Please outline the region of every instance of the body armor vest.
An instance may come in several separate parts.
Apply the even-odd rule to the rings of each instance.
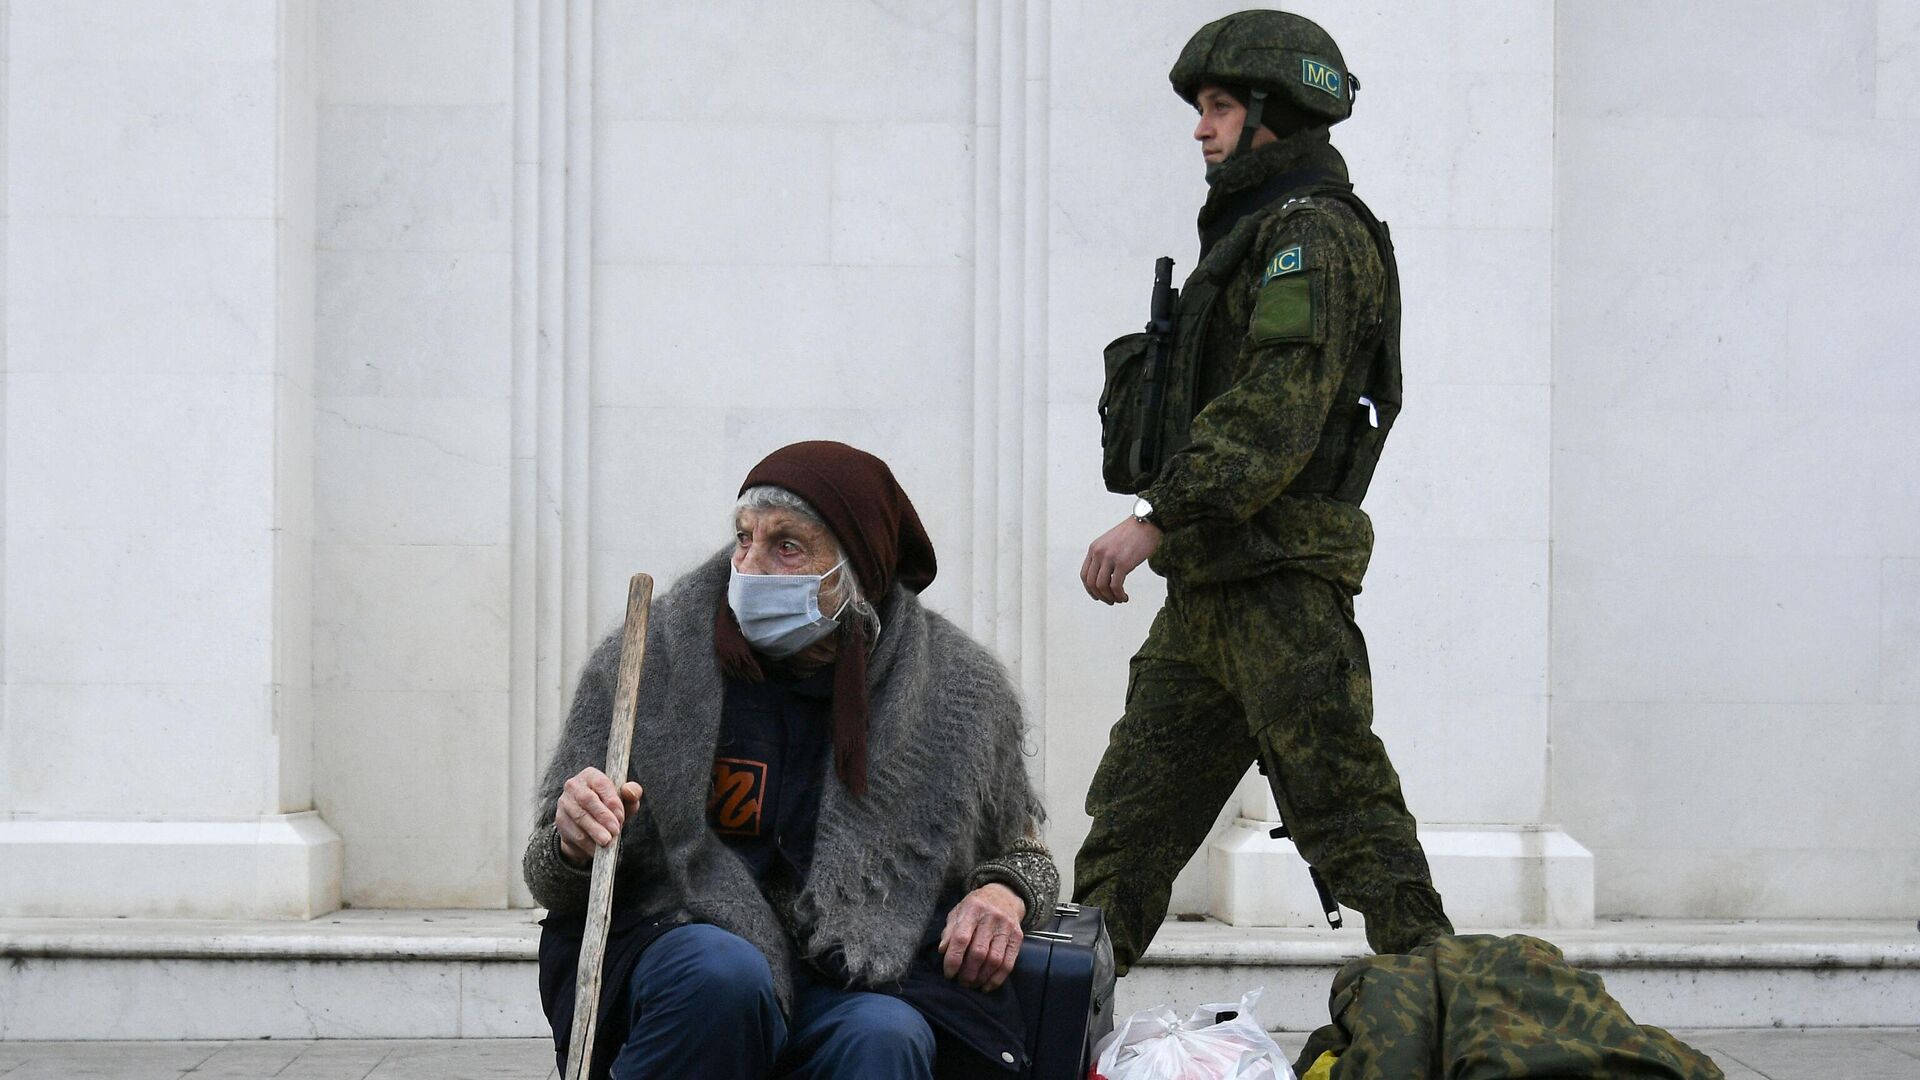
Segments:
[[[1167,459],[1190,443],[1190,422],[1203,406],[1202,355],[1219,294],[1242,266],[1268,212],[1284,217],[1305,210],[1312,199],[1335,198],[1353,209],[1374,240],[1386,272],[1387,290],[1376,325],[1364,330],[1312,456],[1285,494],[1325,494],[1357,506],[1363,498],[1402,402],[1399,281],[1390,233],[1347,185],[1316,176],[1302,187],[1297,176],[1275,178],[1261,194],[1275,193],[1210,243],[1179,293],[1176,315],[1167,331],[1130,334],[1115,340],[1105,350],[1107,380],[1100,402],[1104,478],[1110,491],[1133,494],[1150,486]],[[1170,349],[1164,364],[1154,364],[1156,349]],[[1142,446],[1160,448],[1143,457]],[[1267,209],[1284,198],[1277,212]]]

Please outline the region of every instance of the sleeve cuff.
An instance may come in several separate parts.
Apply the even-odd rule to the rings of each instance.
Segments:
[[[1020,896],[1027,908],[1022,924],[1025,929],[1036,929],[1045,925],[1052,917],[1059,890],[1059,876],[1050,854],[1039,841],[1024,841],[1013,850],[981,864],[968,874],[965,887],[970,891],[987,884],[1002,884]]]
[[[966,889],[970,892],[990,884],[1000,884],[1008,888],[1021,898],[1026,910],[1022,923],[1024,929],[1034,929],[1042,920],[1036,920],[1036,912],[1041,908],[1035,901],[1031,888],[1026,881],[1006,868],[995,864],[985,864],[972,871],[967,880]]]
[[[1138,494],[1152,506],[1153,511],[1148,520],[1164,533],[1169,533],[1186,523],[1188,519],[1175,499],[1157,483]]]
[[[574,866],[561,854],[557,829],[549,823],[530,838],[523,862],[523,876],[536,901],[551,911],[584,910],[591,880],[591,870]]]
[[[566,874],[572,877],[590,881],[592,874],[591,862],[585,867],[578,866],[566,857],[562,848],[557,826],[546,826],[548,850],[552,862]]]

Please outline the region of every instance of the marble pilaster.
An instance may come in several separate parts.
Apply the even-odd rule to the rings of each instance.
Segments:
[[[4,717],[0,758],[0,910],[11,913],[305,918],[339,906],[339,837],[312,809],[308,629],[311,540],[313,220],[313,9],[303,1],[248,5],[16,4],[8,5],[7,281],[30,283],[6,294],[5,457]]]

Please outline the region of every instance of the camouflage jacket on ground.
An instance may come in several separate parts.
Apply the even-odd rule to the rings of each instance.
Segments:
[[[1330,1080],[1508,1080],[1545,1077],[1602,1080],[1724,1080],[1711,1060],[1658,1027],[1636,1025],[1595,975],[1572,968],[1552,944],[1527,936],[1450,935],[1408,954],[1363,957],[1346,963],[1334,980],[1329,1008],[1333,1021],[1311,1035],[1296,1070],[1303,1075],[1324,1052],[1337,1053]]]
[[[1387,299],[1387,271],[1371,233],[1349,205],[1320,197],[1282,213],[1283,198],[1256,211],[1235,228],[1255,230],[1250,244],[1219,243],[1216,256],[1245,252],[1229,267],[1203,257],[1194,274],[1216,273],[1223,280],[1197,345],[1196,412],[1187,446],[1173,455],[1144,494],[1167,534],[1150,565],[1175,582],[1233,581],[1283,568],[1304,569],[1357,591],[1371,552],[1372,525],[1360,507],[1333,500],[1318,483],[1301,483],[1335,406],[1353,404],[1343,400]],[[1277,176],[1307,170],[1344,183],[1347,169],[1322,129],[1313,129],[1229,158],[1210,176],[1211,192],[1199,219],[1203,237]]]

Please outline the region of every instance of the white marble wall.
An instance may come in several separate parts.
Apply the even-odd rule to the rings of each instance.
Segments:
[[[597,635],[619,618],[632,571],[676,575],[728,542],[731,499],[750,465],[779,445],[805,438],[840,439],[882,455],[914,497],[942,559],[929,602],[967,618],[972,477],[974,15],[965,5],[919,0],[889,6],[755,4],[727,10],[696,0],[601,5],[596,34],[591,456],[592,623]]]
[[[521,899],[513,864],[530,782],[586,645],[615,618],[627,573],[677,574],[723,541],[729,492],[755,458],[792,438],[839,437],[882,453],[916,496],[944,559],[929,601],[970,625],[1016,667],[1038,723],[1034,767],[1048,789],[1063,860],[1085,826],[1076,811],[1157,588],[1122,612],[1095,607],[1071,581],[1080,549],[1122,509],[1098,489],[1091,424],[1099,344],[1134,323],[1152,255],[1192,256],[1190,217],[1201,195],[1186,109],[1164,88],[1164,67],[1206,10],[1135,17],[1036,0],[791,10],[777,5],[317,0],[310,551],[285,551],[283,566],[311,558],[312,800],[346,841],[345,898],[356,905],[498,904]],[[1367,192],[1401,231],[1408,288],[1412,407],[1382,479],[1382,549],[1367,616],[1380,660],[1382,713],[1422,813],[1456,821],[1537,822],[1541,808],[1543,477],[1525,467],[1543,436],[1548,13],[1540,3],[1492,11],[1459,4],[1414,21],[1319,10],[1370,78],[1361,119],[1341,131]],[[1438,779],[1486,760],[1435,736],[1440,720],[1501,748],[1501,784]],[[258,280],[209,241],[178,252],[209,275]],[[238,330],[189,307],[171,325],[219,343]],[[198,498],[253,478],[233,467]],[[212,612],[195,627],[228,626],[248,613]],[[135,335],[129,324],[107,319],[88,333]],[[289,632],[280,663],[302,669]],[[208,137],[248,142],[244,127]]]
[[[12,54],[10,46],[10,19],[0,17],[0,313],[9,310],[9,231],[7,224],[7,164],[11,149],[9,136],[12,94]],[[7,692],[8,566],[5,519],[0,517],[0,814],[12,815],[10,696]],[[9,360],[8,335],[4,330],[4,320],[0,320],[0,509],[7,507],[8,449],[8,409],[7,404]]]
[[[1554,431],[1553,767],[1555,811],[1594,849],[1601,909],[1643,915],[1907,917],[1920,876],[1910,775],[1920,752],[1920,379],[1915,361],[1920,289],[1920,9],[1907,1],[1773,4],[1560,3]]]
[[[1102,343],[1137,323],[1153,255],[1193,259],[1192,216],[1204,192],[1188,109],[1166,88],[1165,68],[1199,20],[1231,9],[1149,12],[1001,2],[964,14],[942,5],[910,5],[883,21],[862,10],[720,14],[709,5],[602,6],[595,37],[591,604],[597,628],[613,621],[632,569],[676,570],[715,547],[729,493],[754,458],[789,438],[842,437],[888,456],[918,499],[944,557],[931,602],[964,619],[1018,669],[1037,722],[1035,771],[1044,777],[1063,863],[1085,833],[1079,805],[1123,691],[1125,663],[1150,618],[1159,583],[1142,580],[1140,603],[1111,611],[1086,599],[1073,576],[1086,542],[1124,513],[1125,501],[1100,490],[1093,412]],[[1552,9],[1543,4],[1449,5],[1416,19],[1320,10],[1369,82],[1360,119],[1340,132],[1366,192],[1399,229],[1409,289],[1410,409],[1380,487],[1382,550],[1366,606],[1381,671],[1382,726],[1399,751],[1417,810],[1444,822],[1539,823],[1545,808],[1546,482],[1551,200]],[[1179,902],[1205,908],[1204,866],[1195,866]]]
[[[19,2],[7,4],[6,177],[4,691],[0,785],[0,909],[25,912],[302,914],[332,904],[334,842],[324,827],[276,819],[310,806],[306,598],[310,549],[311,221],[311,10],[303,3]],[[249,884],[232,896],[209,896],[204,882],[232,877]]]
[[[345,839],[345,899],[356,906],[504,906],[515,884],[526,813],[510,804],[510,712],[513,213],[516,6],[509,0],[318,0],[318,151],[314,506],[315,803]]]
[[[344,898],[357,906],[497,906],[526,901],[516,866],[532,782],[586,647],[615,621],[631,571],[674,577],[723,542],[730,493],[756,458],[793,438],[840,437],[886,456],[918,503],[943,558],[930,598],[1014,664],[1036,720],[1035,753],[1063,863],[1086,829],[1079,807],[1160,589],[1151,578],[1118,610],[1087,600],[1074,575],[1087,542],[1126,511],[1099,483],[1094,408],[1102,344],[1139,323],[1153,257],[1191,266],[1202,170],[1165,70],[1191,29],[1234,3],[1163,9],[1026,0],[807,5],[530,0],[14,1],[5,6],[5,339],[0,352],[0,831],[95,818],[228,823],[314,807],[345,841]],[[1439,0],[1425,5],[1303,4],[1340,39],[1364,85],[1355,119],[1335,130],[1363,194],[1394,227],[1405,281],[1408,406],[1370,500],[1381,540],[1360,607],[1376,666],[1379,722],[1421,818],[1454,826],[1561,825],[1598,850],[1601,911],[1683,915],[1888,914],[1920,876],[1894,783],[1910,753],[1920,665],[1920,529],[1911,348],[1920,147],[1920,29],[1910,4],[1551,4],[1543,0]],[[52,763],[84,752],[107,762],[94,789],[75,788]],[[1176,907],[1208,905],[1204,864],[1182,877]],[[323,827],[309,816],[281,822],[295,848]]]

